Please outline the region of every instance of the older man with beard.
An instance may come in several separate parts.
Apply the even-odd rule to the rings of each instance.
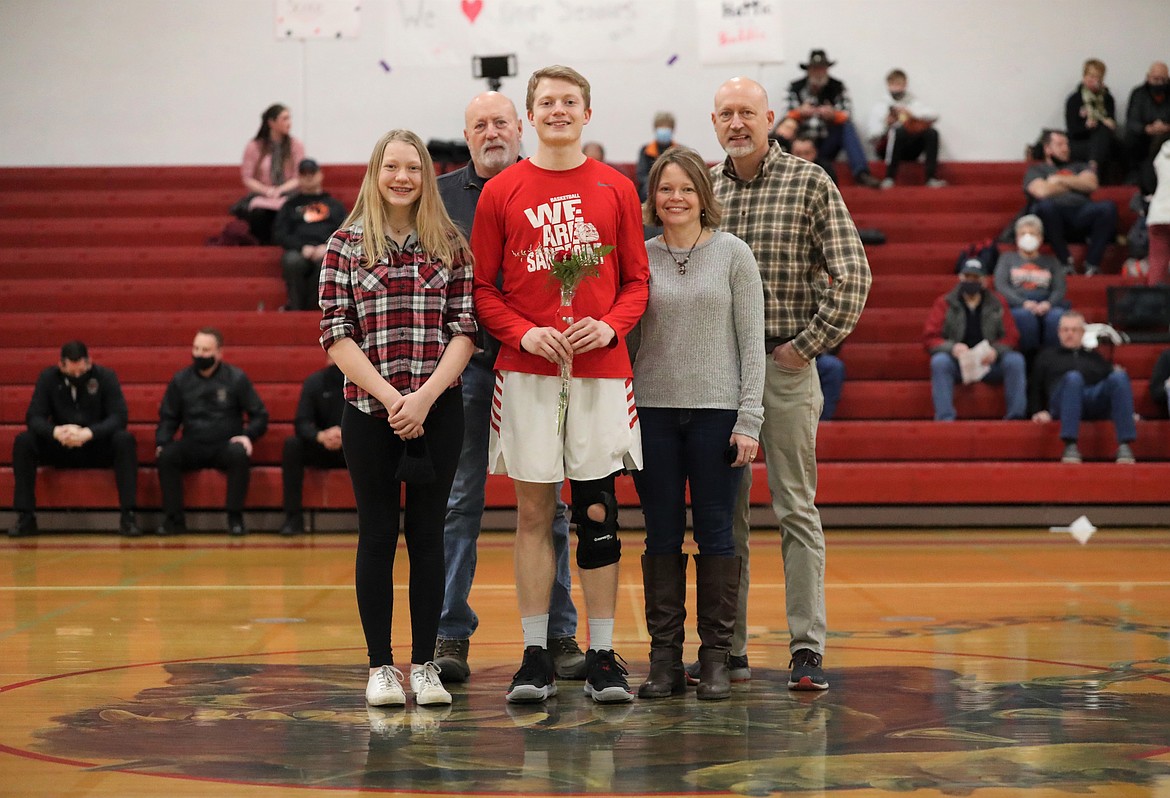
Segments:
[[[468,661],[469,641],[479,622],[468,601],[477,561],[477,541],[484,512],[491,399],[495,380],[494,363],[500,344],[481,328],[479,348],[462,374],[465,427],[463,447],[448,504],[444,535],[446,570],[446,587],[435,658],[445,682],[464,682],[471,676]],[[490,90],[473,98],[466,109],[464,134],[472,160],[461,169],[439,176],[438,190],[451,217],[469,238],[474,217],[484,183],[518,161],[523,127],[513,103],[504,95]],[[549,647],[559,679],[583,679],[585,658],[576,641],[577,612],[570,594],[569,533],[564,503],[558,501],[553,530],[557,569],[549,609]]]
[[[715,192],[724,209],[722,229],[748,242],[759,265],[765,292],[765,343],[768,354],[763,401],[765,413],[761,434],[773,507],[779,523],[784,564],[791,659],[788,687],[795,690],[823,690],[829,687],[822,666],[827,630],[824,590],[825,539],[815,500],[817,477],[815,450],[817,423],[824,402],[813,358],[838,344],[854,329],[872,284],[869,266],[854,224],[837,188],[820,167],[784,152],[780,145],[767,139],[775,118],[762,85],[742,76],[726,82],[717,90],[712,120],[718,140],[729,157],[711,170]],[[733,530],[742,564],[739,613],[730,664],[732,680],[751,678],[746,659],[746,622],[748,507],[751,482],[749,469],[742,481]]]

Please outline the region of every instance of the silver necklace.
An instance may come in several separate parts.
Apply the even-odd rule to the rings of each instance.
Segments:
[[[667,241],[664,233],[663,240],[665,245],[672,260],[676,263],[679,275],[686,275],[686,267],[695,248],[702,234],[703,230],[701,227],[699,233],[695,240],[686,254],[681,260],[677,257]]]

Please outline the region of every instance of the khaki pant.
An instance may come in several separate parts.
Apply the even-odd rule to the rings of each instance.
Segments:
[[[761,435],[773,508],[779,525],[785,574],[787,620],[790,634],[790,651],[806,648],[824,654],[827,624],[824,594],[825,544],[819,513],[814,503],[817,485],[816,434],[823,398],[816,369],[811,363],[796,373],[782,369],[769,357],[766,368],[763,402],[764,420]],[[742,558],[738,614],[731,650],[732,655],[745,655],[747,640],[747,598],[750,581],[749,544],[751,470],[746,468],[737,499],[733,528],[737,555]]]

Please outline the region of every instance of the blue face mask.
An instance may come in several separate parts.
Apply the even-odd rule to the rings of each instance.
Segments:
[[[673,137],[673,129],[668,127],[659,127],[655,129],[655,139],[658,144],[663,146],[671,144]]]

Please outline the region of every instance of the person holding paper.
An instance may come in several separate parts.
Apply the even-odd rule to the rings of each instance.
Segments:
[[[1005,418],[1011,420],[1025,419],[1027,398],[1025,358],[1015,349],[1019,338],[1018,331],[1004,299],[990,289],[980,261],[973,258],[964,264],[958,276],[958,285],[937,299],[927,317],[924,328],[924,344],[931,357],[932,396],[935,421],[954,421],[956,416],[953,400],[955,384],[962,378],[965,383],[979,381],[1004,385],[1006,410]],[[968,353],[978,348],[974,361],[965,370],[960,363],[973,357]]]

